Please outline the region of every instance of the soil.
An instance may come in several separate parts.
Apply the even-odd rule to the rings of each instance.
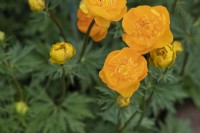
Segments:
[[[177,114],[178,118],[183,119],[189,120],[191,122],[191,126],[194,132],[195,133],[200,133],[200,108],[198,108],[193,104],[191,100],[186,100],[188,101],[185,101],[183,105],[179,106],[177,110]]]

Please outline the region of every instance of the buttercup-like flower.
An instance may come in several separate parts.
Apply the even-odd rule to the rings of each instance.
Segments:
[[[121,50],[117,50],[110,53],[107,57],[104,64],[103,68],[99,73],[99,75],[101,79],[104,83],[108,85],[108,87],[118,92],[121,96],[126,97],[131,97],[134,92],[139,88],[140,82],[142,80],[146,77],[147,73],[147,63],[144,57],[140,55],[134,50],[130,48],[124,48]]]
[[[181,42],[179,41],[174,41],[172,44],[172,45],[177,53],[182,52],[183,51],[183,47]]]
[[[170,44],[169,44],[164,47],[156,49],[150,52],[150,55],[149,62],[156,67],[165,68],[170,67],[174,62],[176,58],[176,52],[172,45]]]
[[[124,16],[122,23],[125,32],[123,36],[123,39],[129,47],[133,48],[141,54],[143,54],[147,53],[156,48],[164,47],[166,45],[171,43],[173,39],[173,36],[170,30],[170,21],[169,14],[166,8],[162,6],[157,6],[153,7],[147,6],[138,6],[138,7],[130,9]]]
[[[29,0],[29,6],[32,11],[41,11],[45,9],[45,1],[43,0]]]
[[[81,10],[89,16],[95,19],[95,21],[97,24],[108,28],[110,24],[111,21],[119,21],[127,11],[126,0],[82,0],[81,4],[80,5]]]
[[[128,106],[130,103],[130,97],[124,97],[120,95],[119,95],[117,99],[117,105],[121,108]]]
[[[63,64],[67,61],[69,60],[75,55],[76,51],[75,49],[71,44],[63,42],[59,42],[55,44],[54,44],[50,50],[50,58],[51,56],[50,60],[52,64]]]
[[[5,36],[4,32],[0,31],[0,42],[4,40]]]
[[[86,14],[82,11],[79,9],[78,12],[77,17],[78,15],[78,20],[77,24],[78,28],[81,32],[86,33],[89,26],[92,21],[92,18],[88,17],[87,14]],[[90,36],[93,40],[97,42],[100,41],[106,37],[107,33],[107,28],[100,26],[95,23],[93,27],[92,28],[91,33],[90,31]]]
[[[18,101],[20,102],[15,103],[15,109],[18,114],[23,115],[24,115],[28,112],[29,108],[27,104],[23,101]]]

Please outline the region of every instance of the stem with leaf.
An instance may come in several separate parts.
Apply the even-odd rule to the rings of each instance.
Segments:
[[[61,95],[59,99],[59,102],[63,100],[67,91],[67,89],[65,79],[65,71],[64,64],[61,65],[62,69],[62,74],[61,78],[62,86],[62,90]]]
[[[132,119],[136,116],[137,112],[137,111],[133,113],[130,118],[129,118],[121,129],[119,129],[118,133],[122,133],[124,129],[128,126]]]
[[[165,69],[163,73],[164,74],[166,74],[169,69],[168,67],[166,68]]]
[[[119,133],[120,131],[120,110],[118,110],[117,115],[117,120],[116,133]]]
[[[21,86],[17,79],[15,77],[10,69],[11,69],[8,59],[4,62],[6,63],[3,63],[6,67],[9,72],[9,74],[12,80],[13,80],[13,84],[16,90],[17,94],[16,93],[18,100],[23,100],[24,99],[23,95],[23,91]],[[6,51],[4,47],[2,45],[1,47],[4,52],[5,58],[6,56]]]
[[[189,58],[189,52],[186,51],[184,57],[183,64],[181,70],[180,76],[181,74],[181,76],[184,75],[185,70],[187,62]]]
[[[176,12],[175,11],[178,0],[174,0],[174,2],[172,6],[172,13]]]
[[[93,19],[89,26],[85,35],[83,46],[81,50],[80,57],[78,61],[79,62],[80,62],[83,56],[86,49],[87,44],[88,44],[90,32],[91,32],[93,25],[94,27],[95,21],[94,19]]]
[[[49,12],[47,12],[52,21],[53,21],[59,30],[61,35],[65,42],[67,42],[67,40],[65,36],[64,32],[59,22],[56,18],[52,13],[48,11]]]
[[[12,79],[17,92],[17,97],[18,97],[20,101],[24,99],[23,94],[23,92],[21,86],[17,80],[13,75],[14,74],[10,74],[10,75]]]
[[[152,91],[149,97],[147,97],[149,98],[145,100],[145,97],[143,97],[142,102],[142,113],[138,121],[136,126],[134,127],[134,131],[137,131],[144,117],[146,112],[146,108],[147,108],[151,100],[152,94],[153,96],[153,91]],[[129,119],[125,122],[124,126],[120,129],[119,130],[117,133],[122,133],[125,128],[129,125],[132,119],[136,116],[138,112],[137,111],[133,113]]]
[[[137,124],[134,128],[134,131],[137,131],[143,119],[146,112],[146,103],[145,98],[144,96],[142,103],[143,101],[142,108],[142,114],[141,114]]]

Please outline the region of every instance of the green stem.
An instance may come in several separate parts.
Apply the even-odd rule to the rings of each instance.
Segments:
[[[8,58],[5,63],[2,63],[6,66],[8,67],[6,67],[9,73],[9,74],[13,81],[15,89],[16,89],[17,94],[16,94],[18,99],[16,100],[23,100],[24,99],[23,95],[23,91],[21,85],[20,84],[12,73],[10,69],[11,68],[9,63]],[[1,47],[4,52],[5,57],[6,55],[6,51],[3,47],[2,45]]]
[[[23,94],[23,92],[21,86],[14,76],[12,75],[14,74],[10,74],[11,77],[14,83],[15,89],[16,87],[17,95],[19,98],[19,100],[23,100],[24,99]]]
[[[182,66],[180,75],[183,76],[185,71],[186,65],[189,58],[189,52],[186,51],[185,55],[184,56],[183,65]]]
[[[55,24],[59,30],[61,35],[65,42],[67,42],[67,40],[65,36],[64,32],[59,22],[56,18],[52,13],[48,11],[48,14],[51,19]]]
[[[118,133],[122,133],[123,130],[128,126],[132,119],[136,116],[137,112],[137,111],[133,113],[130,118],[129,118],[121,129],[119,129]]]
[[[145,96],[143,99],[142,109],[142,113],[140,117],[136,126],[135,125],[134,131],[137,131],[140,126],[141,123],[144,117],[146,110],[146,105]]]
[[[85,35],[83,46],[82,51],[81,49],[80,57],[78,61],[79,62],[80,62],[83,56],[86,49],[87,44],[88,44],[90,32],[91,32],[93,25],[94,27],[95,21],[96,20],[92,20],[92,21],[89,26]]]
[[[172,6],[172,14],[173,12],[174,14],[175,10],[178,0],[174,0],[174,2]]]
[[[120,109],[117,114],[117,122],[116,133],[120,133]]]
[[[63,64],[61,65],[62,69],[62,75],[61,79],[62,85],[62,90],[61,95],[58,101],[61,102],[64,98],[67,91],[67,89],[65,79],[65,69]]]
[[[164,72],[162,73],[165,74],[166,74],[169,69],[170,68],[165,68]]]

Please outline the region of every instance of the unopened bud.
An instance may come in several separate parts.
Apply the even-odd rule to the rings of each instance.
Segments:
[[[24,115],[28,112],[29,108],[27,104],[23,101],[18,101],[20,102],[15,103],[15,109],[18,114],[23,115]]]
[[[130,97],[124,97],[120,95],[119,97],[118,95],[117,102],[118,106],[121,108],[128,106],[129,106],[130,102]]]

